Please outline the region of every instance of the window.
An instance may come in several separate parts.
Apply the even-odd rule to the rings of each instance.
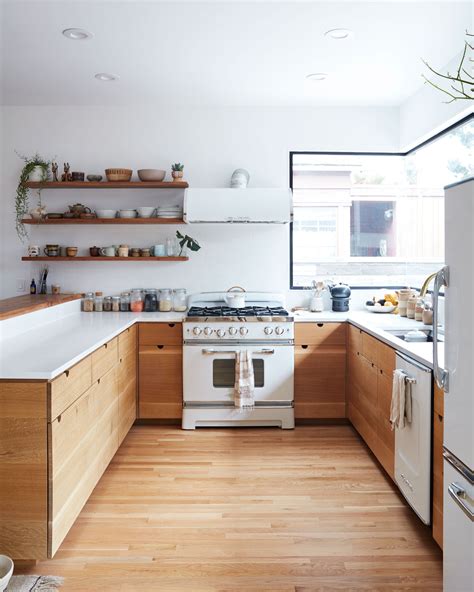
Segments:
[[[292,153],[290,157],[294,207],[294,220],[292,226],[292,284],[293,288],[309,286],[313,279],[336,279],[354,286],[420,286],[426,276],[440,268],[444,260],[444,186],[474,175],[474,120],[472,117],[460,125],[407,154]]]

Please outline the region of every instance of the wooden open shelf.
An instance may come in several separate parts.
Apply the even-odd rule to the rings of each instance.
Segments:
[[[158,182],[128,181],[122,182],[110,182],[106,181],[96,182],[81,181],[61,182],[48,181],[44,182],[35,182],[27,181],[24,186],[33,189],[184,189],[189,187],[188,183],[184,181],[174,181],[168,182],[166,181]]]
[[[99,256],[95,257],[87,256],[81,256],[69,257],[65,256],[51,257],[45,256],[33,257],[29,257],[22,257],[22,261],[28,261],[33,262],[37,261],[60,262],[90,261],[95,262],[149,262],[154,261],[175,262],[188,261],[190,257],[156,257],[152,256],[148,257],[109,257]]]
[[[163,224],[167,225],[174,224],[185,224],[184,220],[180,218],[95,218],[84,219],[78,218],[60,218],[58,219],[46,219],[41,221],[30,219],[26,219],[22,220],[23,224],[34,225],[117,225],[150,225]]]

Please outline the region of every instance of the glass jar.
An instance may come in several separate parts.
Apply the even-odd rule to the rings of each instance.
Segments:
[[[144,312],[156,312],[158,309],[158,291],[155,289],[145,289],[144,306]]]
[[[120,296],[113,296],[112,299],[112,312],[120,312]]]
[[[112,311],[112,297],[110,296],[105,296],[103,300],[103,310],[104,312],[108,312]]]
[[[130,300],[130,310],[133,312],[141,312],[143,311],[143,307],[142,290],[140,289],[132,289]]]
[[[102,312],[103,310],[103,297],[101,296],[96,296],[94,302],[94,308],[95,312]]]
[[[183,312],[187,310],[186,289],[174,289],[173,292],[173,310],[177,312]]]
[[[172,311],[173,307],[172,298],[172,292],[169,288],[160,290],[159,303],[159,312],[167,312]]]
[[[126,292],[125,292],[121,294],[120,301],[120,311],[123,312],[129,312],[130,310],[130,293]]]
[[[91,292],[87,293],[86,292],[83,302],[83,311],[86,312],[93,312],[94,310],[94,294]]]
[[[407,305],[406,314],[407,318],[414,319],[415,317],[415,312],[417,297],[417,295],[413,294],[408,298]]]

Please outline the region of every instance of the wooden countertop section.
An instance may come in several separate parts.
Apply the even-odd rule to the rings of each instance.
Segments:
[[[49,295],[26,295],[0,300],[0,320],[3,320],[35,311],[82,298],[80,294],[71,294]]]

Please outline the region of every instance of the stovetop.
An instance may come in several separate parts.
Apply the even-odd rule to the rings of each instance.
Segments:
[[[192,306],[187,313],[187,317],[197,321],[204,319],[243,319],[250,320],[253,318],[263,317],[267,319],[275,317],[289,317],[289,313],[282,306],[248,306],[241,308],[234,308],[226,306]]]

